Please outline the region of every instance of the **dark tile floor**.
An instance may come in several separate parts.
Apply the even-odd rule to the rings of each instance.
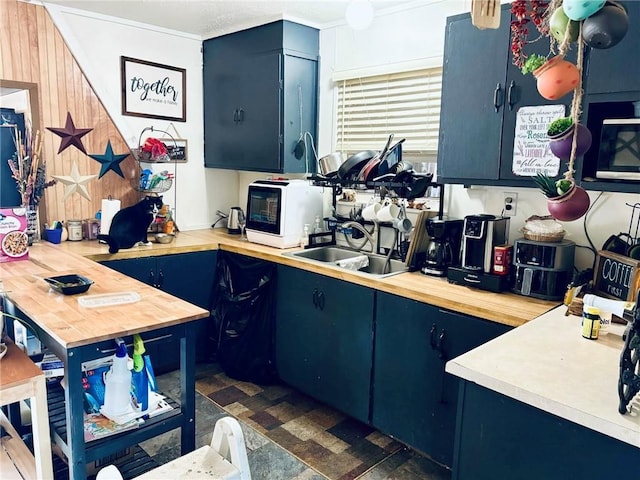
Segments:
[[[196,411],[196,447],[209,444],[215,423],[221,417],[232,413],[240,422],[243,430],[249,463],[253,480],[352,480],[381,480],[385,479],[404,480],[450,480],[451,472],[392,439],[321,404],[285,386],[277,386],[269,389],[245,382],[238,382],[228,378],[215,364],[199,364],[197,368]],[[142,448],[160,464],[180,456],[179,431],[173,431],[140,444]],[[179,377],[177,371],[158,376],[160,391],[174,398],[179,398]]]

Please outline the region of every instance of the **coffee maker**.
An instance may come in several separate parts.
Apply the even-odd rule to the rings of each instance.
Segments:
[[[463,220],[429,218],[426,223],[425,228],[430,238],[426,252],[425,263],[421,269],[421,273],[434,276],[445,276],[449,266],[460,264],[460,250],[462,234]]]
[[[488,273],[492,273],[492,267],[494,247],[500,245],[505,245],[508,241],[509,225],[509,218],[485,214],[473,215],[464,217],[464,222],[462,236],[462,268],[468,271]]]

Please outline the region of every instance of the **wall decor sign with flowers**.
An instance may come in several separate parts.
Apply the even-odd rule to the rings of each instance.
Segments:
[[[126,115],[186,122],[186,69],[179,68],[122,56],[121,65],[122,114]]]
[[[623,6],[616,1],[594,0],[514,0],[511,5],[511,42],[512,62],[521,69],[523,74],[532,73],[536,78],[537,89],[541,96],[548,100],[557,100],[569,94],[573,94],[569,117],[560,117],[551,122],[547,132],[551,152],[561,160],[567,162],[567,169],[562,178],[556,181],[545,173],[539,171],[533,180],[546,197],[549,213],[559,221],[573,221],[585,215],[590,206],[589,196],[582,187],[577,186],[573,176],[576,159],[584,155],[591,146],[592,140],[591,132],[580,121],[582,110],[582,82],[585,48],[608,49],[619,43],[628,31],[628,16]],[[547,56],[526,53],[527,45],[538,40],[542,35],[550,39],[550,50]],[[577,60],[575,65],[564,58],[570,48],[577,48]],[[530,35],[534,30],[537,36]]]

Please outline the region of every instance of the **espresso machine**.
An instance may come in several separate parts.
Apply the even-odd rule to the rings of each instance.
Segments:
[[[509,217],[497,217],[493,215],[482,214],[465,216],[462,237],[462,267],[467,270],[478,272],[490,273],[492,269],[494,246],[505,245],[508,241]]]
[[[425,227],[427,232],[430,237],[426,252],[425,263],[421,269],[421,273],[434,276],[446,276],[449,266],[460,265],[460,250],[462,234],[463,220],[431,218],[427,220]]]
[[[461,267],[452,266],[446,271],[449,282],[497,292],[504,291],[510,289],[511,276],[493,273],[494,251],[495,246],[502,246],[508,243],[509,223],[509,217],[498,217],[487,214],[465,216],[462,231],[461,260]]]

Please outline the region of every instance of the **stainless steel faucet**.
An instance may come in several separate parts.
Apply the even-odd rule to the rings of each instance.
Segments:
[[[354,228],[362,233],[366,237],[366,241],[365,241],[358,247],[353,247],[360,251],[368,241],[371,246],[371,252],[375,254],[376,248],[376,242],[371,232],[368,231],[364,226],[359,223],[355,221],[347,221],[341,224],[343,228],[350,228],[348,227]],[[374,233],[376,229],[376,226],[374,226]]]

